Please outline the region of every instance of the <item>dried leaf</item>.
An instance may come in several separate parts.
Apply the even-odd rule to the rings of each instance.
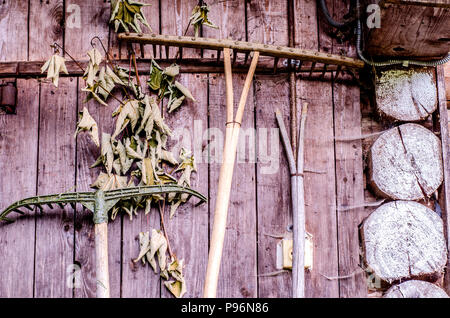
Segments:
[[[175,81],[175,86],[180,90],[182,94],[193,101],[195,101],[195,99],[187,88],[177,81]]]
[[[155,254],[157,254],[159,265],[162,272],[166,266],[166,260],[167,242],[163,234],[159,230],[152,229],[150,244],[150,251],[146,255],[147,260],[152,267],[156,274],[156,265]]]
[[[190,181],[192,172],[197,171],[195,160],[193,155],[185,149],[183,147],[180,151],[180,158],[182,161],[174,172],[182,171],[182,174],[178,180],[177,184],[186,187],[190,187]],[[170,219],[175,215],[176,211],[180,205],[188,200],[189,196],[186,194],[173,193],[169,193],[168,197],[168,201],[171,202]]]
[[[169,114],[178,108],[179,108],[185,99],[185,97],[184,95],[180,97],[172,100],[173,101],[169,102],[168,109]]]
[[[154,171],[152,163],[150,158],[144,158],[142,164],[142,182],[146,185],[153,185],[155,184],[154,179]]]
[[[140,251],[138,257],[134,260],[133,260],[135,263],[142,259],[142,263],[145,264],[145,258],[144,256],[149,252],[151,248],[150,243],[149,232],[141,232],[139,233],[139,237]]]
[[[99,139],[98,130],[98,126],[96,122],[91,116],[89,113],[88,108],[84,107],[82,112],[80,115],[80,120],[77,125],[77,129],[75,133],[75,137],[81,131],[89,131],[91,138],[98,148],[100,146]]]
[[[194,27],[195,38],[196,37],[198,37],[199,33],[200,26],[203,25],[209,26],[209,27],[218,29],[218,27],[208,19],[208,17],[209,7],[205,4],[204,4],[199,6],[199,5],[195,6],[193,10],[190,18],[190,22]]]
[[[55,54],[45,63],[44,64],[41,69],[41,73],[45,72],[47,69],[47,79],[52,79],[53,84],[57,87],[58,87],[59,77],[60,72],[62,72],[66,74],[69,74],[65,65],[65,60],[64,58],[60,56]]]
[[[161,88],[162,77],[163,73],[161,69],[158,68],[160,67],[154,66],[152,65],[150,73],[150,78],[148,82],[148,84],[152,90],[157,91]]]
[[[118,117],[116,121],[116,126],[115,131],[112,137],[114,140],[118,136],[123,129],[131,122],[131,130],[134,131],[139,118],[139,100],[129,100],[123,106],[119,106],[120,108]]]
[[[174,156],[173,153],[168,151],[162,150],[160,154],[161,161],[162,160],[166,161],[174,165],[178,164],[178,162]]]
[[[180,70],[180,69],[179,65],[175,64],[172,64],[164,70],[164,74],[165,74],[171,77],[175,77],[179,74]]]
[[[101,63],[103,58],[101,54],[97,49],[94,48],[87,52],[87,54],[89,57],[89,61],[88,66],[83,76],[83,77],[86,81],[86,82],[89,88],[90,87],[94,86],[94,82],[95,78],[96,77],[99,70],[100,63]]]
[[[109,175],[105,173],[101,172],[96,181],[91,185],[92,188],[96,188],[105,191],[118,189],[127,187],[127,177],[125,176],[120,176],[113,174]]]
[[[171,281],[164,282],[164,284],[169,291],[177,298],[182,298],[186,292],[186,284],[184,280],[182,281],[175,281],[171,280]]]
[[[131,167],[134,160],[133,159],[133,158],[130,159],[127,155],[125,146],[124,146],[120,140],[118,140],[115,148],[115,152],[119,155],[119,161],[122,168],[122,174],[126,174]]]
[[[113,23],[115,27],[115,32],[119,31],[121,25],[125,32],[129,32],[129,27],[131,27],[134,31],[138,33],[143,33],[140,27],[140,23],[146,26],[151,30],[150,26],[148,24],[146,19],[141,10],[142,6],[151,5],[130,0],[111,0],[111,10],[110,23]]]
[[[112,140],[110,135],[106,133],[102,133],[102,139],[101,152],[103,163],[106,169],[108,174],[111,174],[113,165],[114,157],[112,146],[111,142]]]
[[[139,151],[135,151],[132,147],[131,143],[131,139],[126,139],[125,142],[125,147],[127,155],[130,158],[142,160],[144,159],[144,155],[142,154],[140,150]]]
[[[168,266],[167,270],[171,277],[172,276],[175,280],[176,281],[171,281],[165,282],[165,285],[168,289],[175,297],[180,298],[186,293],[186,285],[185,280],[183,274],[183,260],[178,260],[174,259]]]

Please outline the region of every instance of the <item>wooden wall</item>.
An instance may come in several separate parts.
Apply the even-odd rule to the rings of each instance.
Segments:
[[[360,141],[343,143],[335,142],[334,137],[361,135],[361,117],[360,90],[357,85],[325,81],[296,79],[297,109],[304,101],[309,103],[306,137],[306,168],[320,172],[305,174],[306,230],[314,235],[314,269],[306,274],[306,297],[366,297],[368,293],[365,274],[359,268],[358,226],[368,213],[364,208],[342,211],[337,207],[358,205],[364,203],[364,185],[362,145]],[[0,211],[15,200],[26,196],[76,190],[88,190],[99,171],[89,168],[100,152],[83,134],[73,138],[78,113],[84,106],[83,79],[64,77],[57,90],[48,82],[30,78],[19,78],[17,115],[0,115]],[[218,293],[218,297],[291,297],[291,273],[272,276],[263,275],[275,271],[276,236],[284,234],[291,223],[289,173],[281,142],[277,139],[280,169],[272,175],[261,172],[268,165],[259,158],[238,163],[235,172]],[[55,210],[44,210],[44,217],[32,212],[11,225],[0,225],[0,297],[95,297],[94,236],[90,213],[82,210]],[[22,1],[6,0],[0,3],[0,25],[5,32],[0,32],[0,61],[43,61],[53,53],[49,46],[55,41],[63,45],[76,59],[84,59],[92,36],[99,36],[116,58],[126,58],[126,48],[120,47],[113,32],[107,27],[110,3],[102,0],[70,0]],[[356,56],[353,43],[336,41],[317,9],[315,0],[209,0],[211,18],[221,30],[204,29],[202,35],[286,45],[291,35],[295,46],[325,52]],[[186,264],[185,273],[188,286],[186,297],[201,297],[219,173],[219,163],[201,163],[191,186],[209,196],[209,203],[198,207],[187,203],[168,224],[173,250]],[[109,224],[111,293],[115,297],[171,297],[151,268],[132,263],[138,252],[137,233],[159,227],[157,212],[148,216],[140,215],[131,221],[125,216]],[[194,120],[202,120],[204,128],[218,127],[224,132],[225,112],[225,86],[223,73],[197,74],[181,74],[181,81],[190,88],[198,102],[189,102],[179,111],[170,116],[169,123],[172,127],[192,127]],[[285,74],[270,76],[257,74],[248,99],[243,128],[276,128],[274,109],[281,108],[287,124],[289,120],[289,76]],[[153,5],[145,8],[147,18],[154,32],[165,34],[182,34],[196,1],[145,1]],[[111,114],[117,103],[111,99],[108,109],[91,102],[86,105],[99,124],[100,131],[111,132],[113,128]],[[66,285],[73,263],[81,268],[81,286],[73,288]],[[329,0],[329,9],[339,19],[346,10],[345,1]],[[235,74],[234,86],[238,97],[244,80],[243,74]],[[191,49],[184,52],[184,57],[199,57],[202,51]],[[80,28],[72,14],[80,8]],[[288,15],[293,14],[294,28],[289,28]],[[145,47],[145,56],[152,56],[152,47]],[[166,56],[163,47],[156,55]]]

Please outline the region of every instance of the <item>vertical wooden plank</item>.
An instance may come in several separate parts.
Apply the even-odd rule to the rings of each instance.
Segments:
[[[256,229],[256,194],[254,158],[248,158],[248,154],[245,161],[237,159],[234,171],[226,232],[217,293],[217,297],[257,297],[257,262]],[[220,129],[224,135],[226,118],[225,105],[225,80],[223,75],[210,74],[209,89],[210,94],[209,99],[210,127]],[[210,164],[210,211],[211,229],[214,216],[214,211],[220,167],[220,163]],[[250,89],[240,135],[240,143],[245,133],[254,128],[254,116],[253,89]],[[245,80],[245,74],[233,75],[234,95],[235,100],[239,100],[241,91]],[[251,142],[245,148],[252,147]]]
[[[258,140],[257,145],[258,153],[257,172],[258,246],[258,296],[262,298],[283,297],[292,297],[292,277],[289,272],[274,276],[263,276],[265,274],[277,271],[276,266],[276,245],[280,240],[272,236],[283,235],[292,223],[291,201],[289,168],[283,148],[281,144],[279,134],[274,135],[278,138],[273,138],[273,130],[278,128],[274,116],[274,112],[278,107],[283,115],[285,122],[289,122],[289,84],[287,75],[267,76],[256,76],[255,87],[256,123]],[[267,150],[263,149],[262,145],[267,145]]]
[[[152,211],[146,217],[142,209],[137,216],[133,216],[133,220],[130,221],[127,215],[123,215],[123,249],[122,272],[121,297],[128,298],[159,298],[161,294],[160,278],[159,275],[154,273],[151,267],[147,263],[144,267],[141,262],[134,263],[133,260],[139,255],[139,241],[138,236],[140,232],[152,231],[150,229],[160,229],[159,215],[157,208],[152,208]]]
[[[282,235],[292,222],[292,215],[290,207],[290,180],[288,167],[285,154],[280,142],[280,137],[273,141],[270,129],[278,128],[275,119],[274,111],[279,107],[285,119],[289,120],[289,102],[290,96],[288,78],[284,75],[279,76],[256,76],[255,83],[256,130],[262,134],[257,136],[266,140],[258,140],[258,156],[256,176],[257,188],[257,209],[258,275],[263,275],[258,277],[258,297],[292,297],[292,283],[291,274],[286,273],[275,276],[264,276],[264,274],[277,271],[276,266],[276,246],[279,240],[275,239],[269,235]],[[278,45],[288,45],[289,40],[288,29],[288,12],[287,1],[247,1],[247,21],[249,41]],[[278,159],[278,168],[273,171],[268,168],[268,164],[263,162],[262,154],[269,156],[272,160]],[[269,153],[272,149],[276,149],[272,142],[276,142],[278,153]],[[267,150],[261,148],[262,142],[268,145]],[[263,133],[267,128],[267,134]],[[275,166],[277,163],[269,163]]]
[[[17,85],[19,97],[17,107],[17,115],[0,115],[0,170],[2,174],[0,185],[0,211],[17,200],[36,194],[37,157],[39,109],[39,83],[35,80],[18,79]],[[0,225],[0,273],[0,297],[33,297],[34,267],[34,248],[35,228],[34,213],[28,211],[27,215],[19,218],[15,223],[8,225],[4,223]]]
[[[450,225],[450,152],[450,141],[449,124],[447,114],[444,72],[443,66],[437,66],[437,79],[438,91],[439,107],[440,129],[442,145],[444,168],[444,182],[441,188],[439,195],[443,218],[446,229],[447,241],[448,246],[450,247],[449,233]],[[444,287],[448,294],[450,291],[450,279],[448,271],[446,272],[444,283]]]
[[[346,207],[356,206],[364,203],[364,183],[361,139],[349,142],[335,142],[336,162],[336,177],[338,229],[339,276],[347,277],[339,280],[340,297],[367,297],[367,283],[365,274],[359,266],[360,260],[360,253],[358,231],[358,226],[368,214],[364,208],[345,210]],[[357,136],[361,134],[361,112],[359,96],[359,88],[355,86],[334,83],[334,96],[335,132],[336,136]]]
[[[198,1],[194,0],[178,1],[180,0],[171,0],[167,1],[161,1],[161,33],[171,35],[184,35],[186,31],[193,8],[197,5]],[[201,49],[190,49],[185,48],[183,51],[183,58],[196,58],[201,57]],[[177,54],[178,48],[172,47],[169,53],[169,58],[174,58]],[[190,36],[194,36],[194,30],[192,24],[185,35]],[[161,58],[166,58],[166,47],[161,48]]]
[[[251,0],[247,2],[247,14],[248,36],[249,41],[253,41],[268,44],[288,45],[288,22],[287,1],[283,0],[272,1],[268,0],[261,1]]]
[[[306,212],[306,230],[313,235],[314,251],[313,270],[305,272],[305,289],[306,297],[339,297],[339,288],[337,280],[329,280],[325,276],[330,277],[337,276],[338,270],[337,239],[336,208],[334,153],[334,146],[332,88],[330,82],[309,80],[297,80],[297,100],[298,118],[300,118],[301,103],[309,102],[305,134],[305,168],[325,173],[307,173],[304,180]],[[295,37],[295,46],[306,49],[319,50],[316,0],[295,0],[294,5]],[[320,198],[316,195],[320,194]]]
[[[335,142],[336,170],[337,213],[338,231],[339,275],[345,278],[339,280],[340,297],[367,297],[367,285],[365,273],[359,268],[360,256],[358,226],[369,213],[362,208],[340,211],[340,207],[344,208],[350,206],[361,205],[364,201],[364,184],[361,139],[349,142]],[[360,88],[355,84],[338,82],[333,81],[334,122],[336,136],[357,136],[361,134],[361,119]],[[332,42],[332,53],[356,57],[356,50],[353,43],[346,42],[340,43],[333,37]],[[333,5],[330,9],[335,20],[342,20],[343,12],[348,12],[347,4],[339,0],[334,0]]]
[[[140,210],[137,216],[133,216],[132,220],[129,219],[128,215],[124,214],[122,223],[123,223],[122,236],[123,240],[122,257],[122,270],[121,297],[128,298],[159,298],[161,294],[160,281],[159,275],[154,273],[151,267],[147,263],[144,267],[141,262],[134,263],[133,260],[139,255],[139,233],[148,231],[151,232],[151,229],[160,229],[159,214],[157,208],[152,208],[150,214],[144,216],[144,211]],[[147,82],[148,76],[140,76],[141,83]]]
[[[29,31],[29,60],[45,60],[54,53],[53,51],[49,46],[56,42],[62,46],[63,44],[63,37],[64,31],[63,27],[64,23],[63,0],[48,0],[44,1],[38,0],[30,0]]]
[[[216,29],[208,27],[203,27],[203,36],[222,39],[226,39],[228,38],[240,41],[246,41],[245,1],[239,0],[231,0],[225,1],[216,0],[207,2],[210,8],[209,19],[220,28]],[[217,58],[217,51],[204,50],[204,57],[213,58]],[[221,58],[223,58],[223,54],[221,52]]]
[[[71,56],[77,59],[84,60],[88,59],[86,52],[92,49],[90,42],[94,36],[98,36],[101,40],[106,49],[108,45],[109,28],[108,26],[110,15],[110,2],[102,0],[87,1],[77,0],[65,0],[65,34],[64,38],[65,44],[65,48]],[[96,48],[105,55],[98,40],[94,40]]]
[[[79,288],[75,288],[75,297],[96,297],[95,248],[93,218],[92,212],[85,209],[78,205],[75,220],[75,260],[81,268],[81,279]],[[94,191],[89,187],[97,178],[101,171],[99,167],[90,169],[90,167],[96,160],[100,154],[100,149],[92,142],[88,133],[80,133],[77,138],[77,191]],[[119,215],[116,220],[108,222],[108,239],[110,283],[111,297],[115,298],[120,297],[121,257],[122,221]],[[86,93],[80,91],[85,82],[80,78],[79,80],[78,99],[78,110],[82,111],[83,107],[87,107],[91,115],[96,121],[98,125],[100,139],[103,132],[111,134],[114,129],[114,120],[111,115],[114,110],[118,106],[119,102],[110,97],[108,101],[109,107],[105,107],[92,100],[84,104]],[[120,98],[119,93],[116,97]]]
[[[213,23],[220,28],[216,29],[208,27],[203,27],[203,37],[210,37],[222,39],[226,39],[228,38],[241,41],[246,41],[245,1],[233,0],[224,1],[216,0],[206,1],[210,9],[208,16]]]
[[[168,147],[177,158],[182,146],[194,154],[198,170],[191,176],[191,187],[206,196],[208,195],[208,173],[207,152],[205,152],[206,156],[202,155],[203,134],[206,140],[206,130],[208,126],[207,116],[208,100],[208,74],[181,74],[179,81],[189,89],[195,98],[197,102],[188,101],[178,110],[173,113],[166,115],[166,122],[174,131],[174,136],[168,141]],[[179,207],[174,217],[169,219],[170,206],[166,206],[165,223],[172,249],[179,259],[184,259],[184,273],[187,285],[186,298],[199,297],[203,295],[204,276],[208,258],[208,203],[195,207],[198,199],[192,198],[189,202]],[[171,297],[171,293],[166,288],[162,286],[162,297]]]
[[[160,34],[160,16],[159,1],[149,0],[142,0],[141,3],[151,4],[148,6],[144,6],[142,10],[151,28],[151,30],[146,27],[142,25],[141,26],[143,33],[153,33]],[[114,29],[114,25],[110,25],[109,44],[109,48],[111,56],[115,59],[126,59],[128,56],[126,43],[119,43],[117,38],[117,34]],[[150,44],[144,47],[144,52],[145,58],[159,58],[159,48],[157,48],[155,57],[153,53],[153,48]],[[136,57],[140,57],[141,53],[140,46],[138,45],[132,45],[136,53]],[[110,10],[108,9],[108,20],[109,22],[110,14]],[[111,5],[108,2],[108,8]]]
[[[28,13],[28,1],[5,0],[5,1],[0,2],[0,29],[3,30],[0,34],[0,61],[23,61],[27,60],[28,52],[28,31],[27,27]]]
[[[77,80],[73,78],[60,78],[59,87],[55,88],[52,83],[45,82],[41,84],[40,109],[38,180],[38,191],[39,195],[74,191],[75,181],[75,140],[73,136],[76,123]],[[73,245],[74,241],[73,222],[74,212],[70,205],[62,209],[56,205],[52,210],[45,206],[43,216],[37,216],[36,227],[36,254],[35,277],[35,296],[44,298],[55,297],[72,297],[73,289],[66,285],[68,274],[68,266],[73,265]]]

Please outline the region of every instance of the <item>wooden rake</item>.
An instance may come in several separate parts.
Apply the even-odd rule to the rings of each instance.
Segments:
[[[15,202],[3,211],[0,215],[0,221],[13,222],[15,221],[7,217],[12,212],[23,214],[25,213],[19,208],[26,208],[32,212],[36,206],[42,213],[44,205],[53,208],[54,203],[63,209],[65,205],[70,204],[75,211],[77,203],[81,204],[86,208],[93,212],[93,221],[95,225],[95,242],[96,264],[96,292],[97,298],[110,298],[110,291],[108,261],[108,233],[107,229],[108,217],[108,211],[116,205],[121,200],[127,200],[135,198],[141,198],[158,194],[173,193],[187,193],[189,197],[194,196],[201,200],[199,204],[207,201],[206,197],[199,193],[191,189],[177,185],[164,185],[162,186],[142,186],[106,191],[66,193],[31,197]]]
[[[244,84],[235,118],[233,120],[234,109],[233,90],[231,60],[230,56],[231,52],[231,48],[223,48],[224,58],[226,87],[226,107],[227,111],[226,134],[223,155],[223,159],[220,171],[219,182],[215,208],[214,221],[206,276],[204,288],[204,298],[215,298],[216,294],[225,233],[232,180],[236,155],[239,134],[244,111],[250,87],[253,79],[259,56],[259,52],[254,50],[251,64]]]

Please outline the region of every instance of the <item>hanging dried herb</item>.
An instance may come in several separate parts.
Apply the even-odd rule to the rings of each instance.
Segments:
[[[58,88],[59,74],[61,72],[68,74],[67,67],[66,69],[65,63],[65,59],[61,56],[57,54],[54,54],[50,59],[45,62],[41,69],[41,73],[47,71],[47,79],[52,79],[53,84]]]
[[[75,133],[75,137],[79,132],[83,131],[87,131],[90,133],[92,141],[99,147],[100,146],[98,132],[98,126],[96,122],[89,113],[88,108],[84,107],[82,112],[80,112],[79,117],[79,121],[77,125],[77,129]]]
[[[187,88],[174,79],[179,75],[179,67],[177,64],[173,64],[164,70],[153,60],[152,60],[150,68],[150,77],[147,83],[151,90],[156,92],[159,99],[163,99],[164,97],[168,97],[168,101],[167,106],[169,114],[176,109],[181,106],[186,97],[195,102],[195,99]]]
[[[130,28],[138,33],[142,33],[140,23],[147,27],[151,30],[144,15],[141,10],[143,6],[147,6],[151,4],[140,3],[140,2],[129,0],[111,0],[111,12],[110,23],[113,23],[115,28],[115,32],[118,32],[121,27],[125,32],[130,32]]]
[[[200,4],[194,7],[190,19],[190,24],[192,24],[194,28],[194,31],[195,37],[198,37],[201,25],[205,25],[212,28],[218,29],[218,26],[217,26],[208,19],[209,8],[208,6],[204,1],[200,1]]]

